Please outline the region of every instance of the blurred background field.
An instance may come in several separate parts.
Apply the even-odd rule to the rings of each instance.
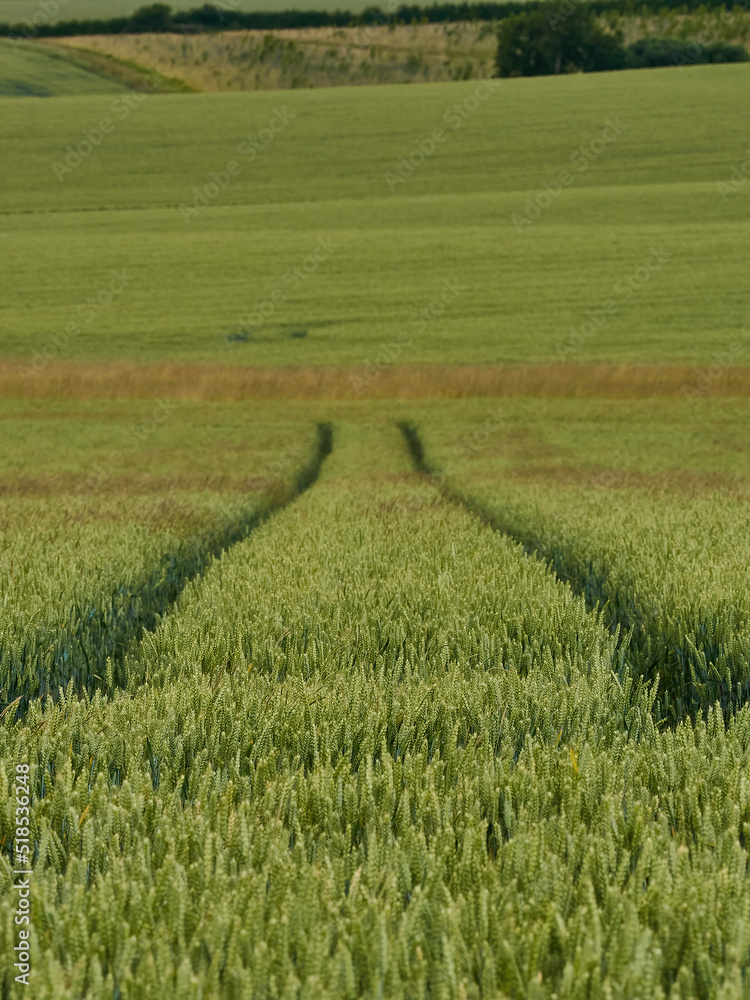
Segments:
[[[7,38],[0,38],[0,97],[30,97],[71,96],[91,94],[116,94],[126,89],[112,79],[92,73],[77,62],[75,54],[49,45],[27,45],[15,46]]]
[[[213,404],[127,400],[119,402],[97,401],[56,402],[2,402],[0,412],[5,441],[0,467],[0,494],[8,497],[49,493],[79,495],[100,494],[112,496],[163,494],[179,491],[251,492],[272,486],[302,464],[313,446],[315,411],[308,406],[292,417],[283,405]],[[32,449],[35,456],[34,469],[29,469],[28,456]]]
[[[718,186],[746,156],[748,65],[736,65],[502,81],[485,101],[475,98],[478,82],[357,88],[277,93],[148,96],[126,114],[110,97],[4,100],[6,172],[0,199],[1,250],[5,279],[0,296],[0,355],[26,364],[72,321],[79,329],[55,360],[191,361],[253,365],[361,365],[401,335],[405,345],[396,359],[400,364],[545,362],[565,356],[573,362],[625,361],[709,364],[737,340],[749,317],[743,279],[748,268],[750,185],[723,195]],[[115,128],[68,173],[52,169],[107,115]],[[91,315],[85,308],[123,268],[132,277],[124,291]],[[608,298],[617,306],[602,327],[582,337],[579,332]],[[447,136],[422,163],[418,146],[437,127]],[[544,190],[567,168],[575,179],[554,198]],[[225,187],[209,187],[233,158],[240,169]],[[444,310],[438,300],[446,282],[458,284],[459,292]],[[608,143],[600,138],[609,121],[622,123],[620,136]],[[394,182],[399,166],[415,150],[417,166]],[[664,252],[664,265],[647,272],[654,248]],[[311,256],[321,240],[329,249],[318,263]],[[600,153],[576,160],[593,142]]]
[[[603,500],[613,491],[636,497],[643,492],[670,490],[677,496],[709,498],[718,493],[747,500],[750,487],[750,445],[746,431],[750,410],[747,399],[703,399],[694,403],[670,399],[616,400],[517,397],[455,400],[290,401],[286,400],[222,402],[121,400],[113,401],[3,401],[0,412],[6,442],[0,466],[0,495],[8,500],[63,494],[77,499],[151,497],[203,491],[228,496],[275,488],[303,462],[314,445],[316,425],[384,428],[406,420],[421,428],[428,455],[456,481],[486,492],[503,488],[557,491],[571,488]],[[365,473],[368,459],[362,453],[354,473]],[[28,455],[32,447],[36,460],[30,470]],[[136,507],[126,517],[138,517]]]

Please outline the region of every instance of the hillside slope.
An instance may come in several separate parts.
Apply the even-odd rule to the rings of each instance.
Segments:
[[[460,24],[401,25],[390,28],[374,25],[351,28],[320,28],[292,29],[270,33],[262,31],[240,31],[191,35],[173,34],[149,34],[84,36],[59,39],[62,44],[131,61],[167,76],[178,78],[195,91],[222,91],[284,89],[381,83],[439,82],[492,76],[496,44],[493,25],[487,22]]]
[[[495,22],[481,22],[399,25],[377,24],[374,19],[366,25],[348,28],[300,28],[274,31],[234,31],[194,34],[130,34],[72,37],[56,40],[90,59],[108,57],[155,71],[196,91],[237,91],[361,85],[384,83],[439,82],[486,78],[495,74]],[[687,15],[666,11],[658,16],[610,14],[599,19],[606,29],[620,33],[626,43],[649,38],[683,38],[689,59],[690,45],[701,38],[749,46],[750,15],[737,10],[724,22],[709,10]],[[107,66],[101,63],[93,68],[107,73]]]
[[[453,364],[661,362],[714,365],[716,353],[734,370],[733,344],[746,344],[750,184],[723,193],[747,156],[749,64],[513,80],[243,93],[148,96],[129,110],[109,98],[3,99],[5,169],[0,197],[5,280],[0,298],[0,356],[30,362],[45,349],[55,359],[265,365],[361,365],[367,393],[385,382],[376,366]],[[108,116],[116,126],[93,151],[85,145],[85,134]],[[80,163],[67,147],[80,147]]]
[[[68,53],[56,47],[30,44],[16,45],[5,39],[0,39],[0,96],[34,96],[39,97],[62,96],[80,96],[121,93],[125,88],[115,80],[90,71],[74,61],[75,52]]]

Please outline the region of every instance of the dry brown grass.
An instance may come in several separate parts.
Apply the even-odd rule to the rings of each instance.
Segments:
[[[145,498],[170,497],[169,503],[176,503],[175,495],[199,492],[243,496],[250,494],[275,492],[283,486],[280,480],[270,482],[268,477],[248,476],[206,476],[197,467],[192,474],[171,475],[136,473],[127,472],[106,477],[90,491],[98,496],[116,497],[137,496]],[[61,473],[53,472],[0,478],[0,497],[43,497],[53,495],[75,495],[80,493],[81,470]]]
[[[750,14],[735,5],[732,18],[727,21],[721,19],[719,10],[701,10],[688,15],[674,11],[663,10],[659,15],[630,13],[605,15],[602,19],[612,27],[621,31],[624,43],[629,44],[646,37],[674,37],[690,40],[706,39],[705,45],[719,40],[733,44],[738,44],[748,48],[750,44]]]
[[[152,34],[81,36],[57,39],[56,44],[87,52],[90,59],[97,55],[155,71],[196,91],[236,91],[466,79],[492,76],[496,43],[492,25],[482,22],[471,23],[382,26],[308,28],[267,31],[235,31],[195,34]]]
[[[57,362],[24,381],[19,375],[17,362],[0,362],[0,394],[11,399],[100,400],[167,398],[177,400],[300,400],[451,399],[522,396],[570,398],[639,399],[657,397],[685,398],[685,387],[695,386],[699,372],[692,367],[662,364],[552,364],[507,366],[396,366],[384,369],[369,382],[362,368],[323,367],[240,367],[218,365]],[[746,397],[750,395],[750,367],[733,367],[718,375],[699,397]]]

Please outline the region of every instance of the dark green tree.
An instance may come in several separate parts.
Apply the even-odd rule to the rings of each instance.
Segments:
[[[154,4],[137,9],[132,15],[129,21],[129,30],[133,32],[161,32],[170,30],[173,26],[171,6],[161,3]]]
[[[543,75],[576,72],[589,72],[623,68],[627,63],[620,36],[605,32],[598,24],[592,12],[579,7],[566,14],[550,10],[540,10],[512,15],[502,20],[498,32],[497,75],[503,77]]]

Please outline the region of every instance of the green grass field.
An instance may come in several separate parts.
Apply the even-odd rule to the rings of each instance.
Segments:
[[[104,467],[112,450],[127,451],[127,460],[114,467],[107,477],[108,492],[131,494],[141,489],[152,494],[168,491],[170,487],[199,489],[206,488],[241,492],[283,453],[296,465],[313,443],[305,420],[313,421],[309,409],[286,421],[282,405],[268,405],[261,413],[244,405],[215,406],[164,400],[159,403],[131,400],[123,402],[0,403],[0,415],[7,443],[3,451],[0,475],[7,489],[16,494],[48,492],[51,483],[58,491],[74,495],[81,480],[95,467]],[[28,453],[33,447],[36,457],[33,474],[24,476]]]
[[[411,342],[400,361],[490,363],[556,359],[575,331],[609,299],[617,309],[575,352],[575,360],[711,362],[712,352],[726,350],[750,319],[743,285],[748,263],[748,187],[724,199],[716,187],[744,157],[746,117],[743,98],[750,71],[743,65],[504,82],[454,129],[444,119],[456,103],[473,105],[476,83],[341,89],[333,100],[327,92],[149,96],[131,110],[109,97],[4,103],[7,168],[0,200],[5,280],[0,297],[0,353],[25,362],[105,289],[114,270],[133,274],[125,292],[84,323],[63,354],[70,359],[196,360],[258,365],[359,364],[403,333]],[[105,117],[115,129],[59,181],[52,168]],[[512,220],[567,168],[575,179],[519,234]],[[387,184],[399,165],[437,127],[446,137],[404,183]],[[240,172],[187,222],[180,211],[233,159]],[[582,170],[570,163],[577,150],[599,140],[608,119],[628,127]],[[414,316],[438,297],[446,281],[460,283],[461,293],[442,315]],[[256,320],[251,338],[229,352],[226,337],[251,313]],[[320,240],[332,240],[330,253],[297,274]],[[653,246],[669,255],[653,274],[646,271]],[[271,122],[281,131],[263,133],[256,153],[247,141]],[[308,331],[304,339],[288,339],[297,327]]]
[[[48,47],[15,46],[8,39],[0,39],[0,97],[29,97],[113,95],[124,92],[125,88],[114,82],[86,70],[59,52]]]
[[[750,588],[750,404],[748,400],[748,186],[724,198],[717,187],[746,156],[748,67],[740,65],[504,82],[472,109],[478,82],[247,93],[0,97],[4,168],[0,199],[0,439],[0,996],[58,1000],[750,1000]],[[446,135],[401,184],[386,177],[439,127]],[[448,398],[463,385],[467,393],[499,365],[510,366],[494,395]],[[528,226],[515,220],[548,184],[554,191]],[[582,144],[592,151],[585,171],[575,167]],[[193,188],[217,185],[193,208]]]

